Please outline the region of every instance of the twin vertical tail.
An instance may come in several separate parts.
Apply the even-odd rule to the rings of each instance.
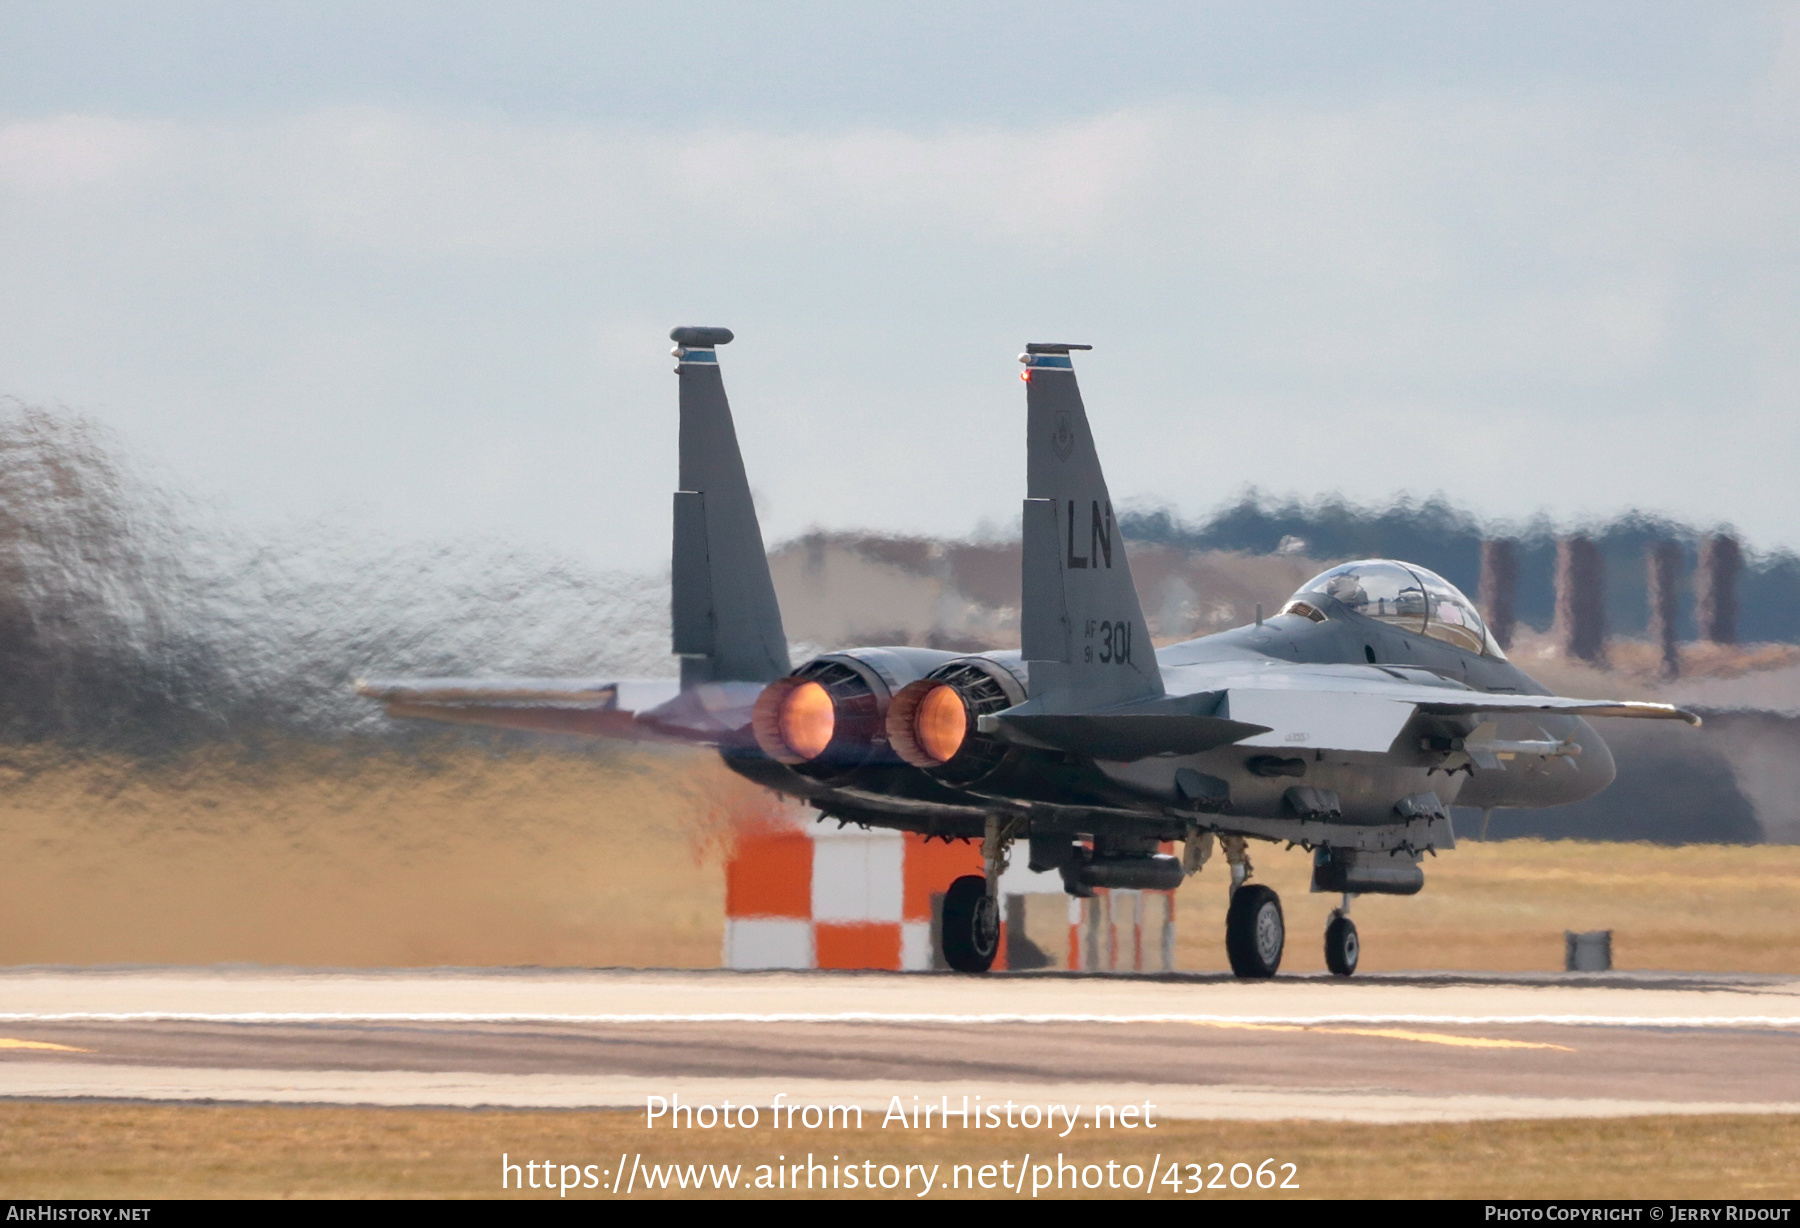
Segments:
[[[1028,473],[1024,517],[1022,648],[1029,670],[1029,707],[1045,713],[1087,712],[1162,695],[1161,678],[1069,355],[1088,346],[1033,343],[1023,357],[1027,387]],[[786,637],[718,363],[717,347],[734,339],[727,328],[682,327],[672,330],[680,392],[679,488],[674,497],[672,576],[673,651],[682,657],[683,690],[708,682],[768,682],[790,672]]]
[[[1027,389],[1028,473],[1023,522],[1022,650],[1029,670],[1029,707],[1043,713],[1081,713],[1163,695],[1162,681],[1069,355],[1086,345],[1032,344],[1021,357]]]
[[[672,562],[672,651],[682,657],[681,680],[683,691],[706,682],[767,682],[786,674],[790,668],[786,637],[718,363],[717,347],[734,339],[728,328],[680,327],[671,331],[679,381],[679,489],[675,492]]]

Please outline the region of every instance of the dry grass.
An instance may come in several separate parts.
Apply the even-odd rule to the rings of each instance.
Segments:
[[[723,887],[718,825],[724,812],[763,807],[759,793],[701,754],[630,753],[605,758],[549,753],[495,757],[462,749],[436,758],[358,758],[305,750],[256,765],[207,754],[155,769],[117,762],[87,762],[0,775],[0,964],[189,963],[242,962],[323,966],[529,965],[717,967],[721,951]]]
[[[621,1153],[642,1154],[645,1163],[742,1164],[747,1172],[780,1156],[937,1165],[946,1179],[953,1164],[1063,1156],[1073,1163],[1232,1162],[1290,1161],[1297,1165],[1298,1192],[1209,1190],[1191,1197],[1412,1198],[1791,1198],[1799,1194],[1800,1117],[1751,1116],[1492,1122],[1427,1125],[1182,1122],[1090,1140],[1055,1140],[1046,1131],[918,1132],[855,1130],[646,1132],[638,1114],[625,1112],[405,1110],[286,1107],[0,1104],[0,1198],[499,1197],[501,1157],[614,1168]],[[527,1189],[513,1197],[558,1197]]]
[[[210,754],[155,768],[123,763],[17,764],[0,772],[0,965],[239,962],[317,966],[533,965],[710,967],[720,960],[726,815],[767,811],[768,799],[703,755],[632,752],[604,758],[551,752],[495,757],[464,749],[433,758],[349,757],[308,750],[252,765]],[[1426,862],[1427,889],[1411,899],[1365,897],[1355,906],[1367,969],[1555,970],[1561,966],[1563,930],[1612,929],[1620,968],[1800,973],[1800,846],[1694,847],[1516,841],[1463,847]],[[1322,969],[1319,936],[1336,897],[1307,894],[1307,855],[1255,844],[1256,876],[1281,891],[1292,933],[1285,969]],[[1180,967],[1223,969],[1224,866],[1219,857],[1179,893]]]
[[[1553,972],[1563,967],[1565,930],[1613,929],[1615,966],[1621,969],[1800,973],[1800,846],[1665,846],[1517,840],[1484,844],[1472,840],[1425,862],[1426,888],[1417,897],[1359,897],[1354,906],[1365,970],[1438,969]],[[1263,844],[1251,848],[1257,878],[1280,891],[1290,932],[1283,970],[1323,971],[1322,932],[1337,896],[1309,894],[1310,860],[1303,850]],[[1224,867],[1211,864],[1179,894],[1178,963],[1182,968],[1223,970]]]

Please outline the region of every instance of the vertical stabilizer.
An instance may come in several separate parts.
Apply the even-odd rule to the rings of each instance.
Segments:
[[[682,689],[713,681],[771,681],[790,670],[786,638],[718,364],[716,347],[731,342],[734,334],[723,328],[682,327],[672,330],[680,389],[679,487],[674,497],[674,535],[672,557],[672,650],[682,657]]]
[[[1070,353],[1088,346],[1033,344],[1022,357],[1027,385],[1028,479],[1023,521],[1022,649],[1028,663],[1030,706],[1044,712],[1082,712],[1163,694],[1162,681],[1073,370]]]

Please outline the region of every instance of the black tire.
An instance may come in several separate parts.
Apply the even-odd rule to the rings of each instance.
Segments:
[[[985,879],[978,875],[966,875],[955,879],[944,896],[942,911],[942,945],[945,962],[957,972],[982,973],[990,969],[998,952],[1000,929],[997,902],[988,896]]]
[[[1348,977],[1356,971],[1359,954],[1359,940],[1355,925],[1349,917],[1338,916],[1331,921],[1325,932],[1325,957],[1328,968],[1335,975]]]
[[[1226,942],[1228,957],[1234,974],[1242,978],[1265,978],[1274,976],[1278,970],[1285,941],[1285,926],[1278,895],[1273,889],[1260,884],[1247,884],[1239,887],[1232,897],[1228,913]]]

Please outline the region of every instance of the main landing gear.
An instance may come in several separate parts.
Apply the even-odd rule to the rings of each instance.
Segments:
[[[1356,971],[1360,947],[1357,930],[1349,914],[1353,896],[1347,892],[1343,894],[1341,907],[1333,911],[1325,933],[1325,955],[1327,966],[1334,975],[1349,977]]]
[[[1242,978],[1266,978],[1274,976],[1279,967],[1285,943],[1285,925],[1278,894],[1269,887],[1245,882],[1252,868],[1247,855],[1244,837],[1227,836],[1220,838],[1231,870],[1230,902],[1227,919],[1226,948],[1233,973]]]
[[[1279,968],[1285,940],[1284,920],[1278,894],[1263,884],[1247,884],[1233,894],[1228,912],[1226,946],[1233,973],[1242,978],[1272,978]]]
[[[945,895],[942,908],[942,949],[946,963],[958,972],[981,973],[989,970],[997,954],[1000,929],[998,900],[988,894],[986,879],[980,875],[965,875],[954,880]]]
[[[1230,901],[1227,918],[1226,948],[1232,971],[1240,978],[1269,978],[1278,971],[1285,943],[1285,924],[1278,894],[1267,886],[1246,881],[1252,869],[1246,850],[1246,842],[1243,837],[1225,836],[1219,838],[1231,870]],[[1360,949],[1357,929],[1349,914],[1354,894],[1344,891],[1341,906],[1333,910],[1324,937],[1326,965],[1333,974],[1348,977],[1356,971]]]
[[[983,843],[984,875],[964,875],[953,881],[944,897],[941,918],[942,949],[946,964],[958,972],[983,973],[990,969],[998,953],[1000,933],[999,882],[1008,865],[1012,834],[1007,823],[995,816],[988,817]]]

